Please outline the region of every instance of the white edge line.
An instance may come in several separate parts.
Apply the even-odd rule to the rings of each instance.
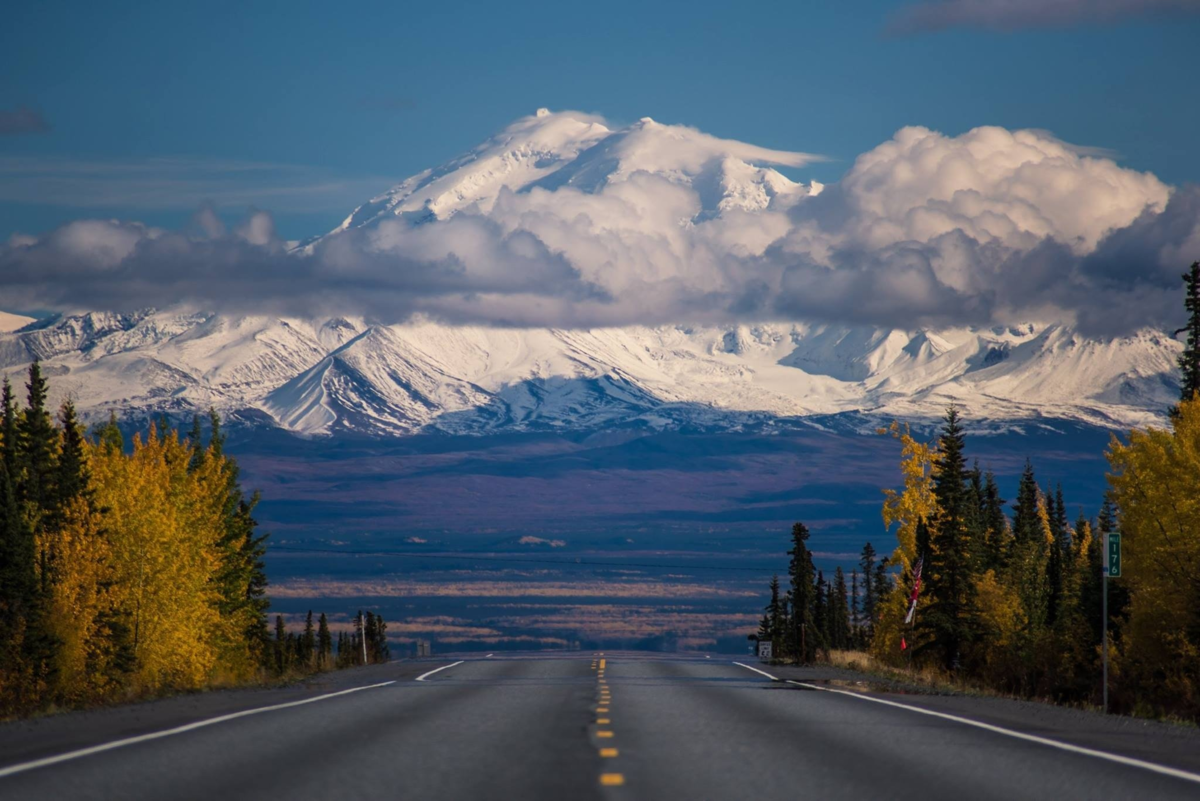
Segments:
[[[126,746],[179,734],[239,718],[271,711],[300,706],[364,690],[395,684],[395,680],[380,683],[358,687],[291,702],[256,708],[198,721],[170,729],[140,735],[18,764],[0,768],[0,778],[30,770],[59,763]]]
[[[462,664],[463,664],[463,661],[458,661],[451,664],[442,666],[427,672],[416,678],[415,681],[424,681],[428,677],[443,670]]]
[[[940,718],[1065,751],[1093,757],[1128,766],[1140,768],[1160,774],[1200,784],[1200,774],[1194,773],[1108,752],[1075,745],[1013,730],[958,716],[852,692],[786,679],[787,683],[815,690],[847,696],[853,698],[903,709],[925,715]],[[738,662],[732,663],[760,674],[774,681],[781,681],[776,677],[751,666]]]
[[[1108,752],[1075,745],[1013,730],[954,715],[853,692],[815,685],[810,683],[786,680],[787,683],[815,690],[842,695],[857,699],[904,709],[921,714],[940,718],[1035,743],[1074,753],[1093,757],[1193,782],[1200,783],[1200,774],[1194,773]],[[732,663],[777,681],[781,680],[761,670],[739,662]]]
[[[733,664],[747,669],[764,676],[774,681],[780,681],[780,679],[755,667],[738,662],[733,662]]]

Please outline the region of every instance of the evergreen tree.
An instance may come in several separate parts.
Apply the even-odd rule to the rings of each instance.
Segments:
[[[11,480],[15,482],[18,466],[17,460],[19,435],[18,430],[19,415],[12,386],[6,375],[0,393],[0,462],[6,470]]]
[[[920,647],[922,651],[935,650],[944,667],[950,670],[957,670],[963,648],[971,639],[972,632],[970,616],[974,593],[972,545],[975,533],[968,526],[977,516],[978,504],[973,501],[969,488],[964,453],[965,438],[956,408],[950,407],[939,440],[938,468],[934,477],[934,490],[937,506],[930,528],[930,546],[924,575],[928,576],[928,600],[921,626],[930,636]]]
[[[282,616],[277,614],[275,624],[275,637],[273,645],[274,647],[276,671],[282,675],[290,665],[290,653],[287,649],[287,631]]]
[[[765,639],[772,643],[772,653],[777,659],[781,653],[784,630],[783,626],[785,613],[784,608],[784,602],[780,595],[780,584],[777,574],[772,579],[770,585],[770,601],[765,611],[766,633]]]
[[[1047,514],[1050,533],[1050,541],[1047,564],[1047,582],[1048,588],[1046,610],[1046,624],[1052,627],[1058,617],[1063,591],[1064,553],[1061,545],[1066,536],[1061,523],[1063,516],[1060,504],[1062,500],[1061,491],[1056,495],[1047,491],[1046,496]]]
[[[830,622],[828,586],[823,576],[823,572],[818,570],[814,590],[813,612],[816,647],[827,652],[829,648],[829,626]]]
[[[308,610],[301,645],[303,656],[302,665],[306,667],[312,666],[316,660],[316,655],[317,644],[313,618],[312,610]]]
[[[318,667],[322,669],[329,669],[332,665],[332,653],[333,645],[332,638],[325,613],[320,613],[317,637],[318,651]]]
[[[78,421],[73,403],[68,400],[63,403],[60,412],[61,446],[54,483],[57,494],[56,504],[60,510],[74,498],[89,496],[88,487],[89,480],[84,453],[84,432]]]
[[[1179,359],[1179,365],[1181,372],[1181,400],[1186,401],[1191,400],[1200,390],[1200,262],[1194,262],[1187,273],[1181,275],[1185,285],[1185,308],[1188,313],[1188,324],[1174,333],[1187,332],[1185,348]]]
[[[1039,495],[1039,491],[1031,462],[1027,460],[1019,485],[1018,496],[1014,509],[1012,528],[1012,536],[1016,544],[1025,544],[1037,540],[1040,535],[1040,527],[1037,508]]]
[[[879,614],[879,610],[878,606],[887,596],[891,591],[893,586],[893,582],[887,571],[889,560],[885,558],[876,563],[875,572],[873,579],[875,596],[877,600],[876,619],[878,622]]]
[[[851,636],[850,615],[844,571],[839,565],[835,571],[835,577],[831,587],[832,595],[830,601],[830,647],[840,650],[849,649]]]
[[[57,510],[57,498],[54,480],[57,470],[57,456],[59,437],[47,408],[48,388],[37,360],[30,367],[27,402],[27,407],[18,424],[18,493],[20,501],[27,505],[33,517],[40,518]]]
[[[852,647],[858,649],[862,647],[862,626],[860,593],[857,569],[852,570],[849,601],[849,621]]]
[[[982,523],[985,534],[984,552],[982,569],[1002,569],[1008,554],[1009,526],[1003,508],[1006,502],[1001,496],[994,474],[990,470],[985,474],[983,493],[983,519]]]
[[[861,552],[859,564],[864,578],[864,589],[862,603],[863,635],[867,644],[871,640],[875,624],[877,604],[880,597],[877,593],[875,578],[876,560],[876,552],[870,542],[865,543]]]
[[[814,629],[815,607],[815,584],[816,576],[811,554],[806,545],[810,533],[804,523],[796,522],[792,529],[792,547],[788,552],[791,557],[789,565],[790,592],[792,603],[791,624],[791,639],[797,661],[804,663],[812,662],[815,657],[817,646],[817,636]]]

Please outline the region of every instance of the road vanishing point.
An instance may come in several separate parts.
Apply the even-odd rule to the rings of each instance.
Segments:
[[[1005,699],[889,692],[863,683],[832,680],[819,668],[772,667],[726,656],[598,652],[410,660],[332,673],[293,687],[213,692],[95,711],[0,724],[0,799],[421,799],[994,799],[1200,799],[1200,734],[1196,730]]]

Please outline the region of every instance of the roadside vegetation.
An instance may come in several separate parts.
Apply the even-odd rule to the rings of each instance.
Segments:
[[[134,699],[173,692],[272,680],[361,662],[361,640],[343,635],[345,646],[335,659],[324,614],[320,633],[313,634],[311,617],[303,634],[288,634],[279,619],[274,640],[267,626],[266,536],[258,532],[253,513],[259,497],[242,491],[237,464],[225,451],[220,419],[212,412],[205,437],[199,418],[186,436],[162,423],[126,441],[114,418],[87,435],[68,400],[53,419],[47,407],[47,382],[36,362],[30,368],[24,409],[6,378],[0,398],[0,717]],[[369,612],[365,624],[369,662],[387,659],[386,623]]]
[[[848,659],[840,651],[869,651],[872,665],[1006,694],[1081,705],[1101,705],[1102,553],[1107,533],[1122,533],[1122,577],[1108,580],[1108,614],[1111,710],[1139,715],[1200,720],[1200,264],[1194,264],[1184,278],[1189,319],[1182,368],[1181,402],[1171,410],[1168,427],[1131,432],[1124,441],[1114,437],[1108,449],[1109,489],[1094,518],[1081,509],[1072,523],[1060,487],[1039,486],[1032,463],[1026,464],[1014,503],[1002,499],[991,472],[969,462],[962,422],[955,408],[948,411],[938,438],[921,443],[908,428],[894,424],[888,431],[900,444],[903,488],[884,490],[883,521],[896,535],[899,547],[883,561],[868,542],[848,585],[839,567],[830,580],[814,568],[805,525],[794,524],[787,591],[774,579],[770,599],[755,639],[771,641],[776,659],[800,663]]]

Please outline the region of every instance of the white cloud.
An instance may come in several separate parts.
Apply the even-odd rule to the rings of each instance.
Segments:
[[[366,207],[378,219],[327,237],[300,255],[286,252],[266,214],[258,211],[230,234],[204,209],[184,232],[163,232],[126,222],[75,222],[36,240],[14,240],[0,248],[0,284],[10,308],[108,308],[185,303],[232,311],[360,314],[392,322],[417,312],[456,322],[561,327],[730,321],[790,317],[882,325],[1000,324],[1055,317],[1105,332],[1167,321],[1176,302],[1178,274],[1200,246],[1200,189],[1172,190],[1153,177],[1040,132],[983,127],[953,137],[913,126],[859,157],[843,179],[822,192],[788,180],[761,163],[802,163],[811,156],[770,151],[707,136],[693,129],[642,122],[616,132],[590,117],[581,122],[551,115],[526,118],[449,168],[403,183],[404,196],[381,196]],[[434,200],[443,205],[437,217],[409,214]]]

